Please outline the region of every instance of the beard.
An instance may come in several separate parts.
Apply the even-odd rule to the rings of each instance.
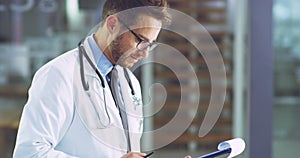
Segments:
[[[111,52],[111,56],[113,60],[116,65],[119,65],[123,67],[132,67],[133,65],[133,63],[130,63],[126,60],[128,60],[128,56],[133,49],[132,49],[125,51],[124,50],[121,44],[122,43],[123,35],[121,35],[119,36],[111,42],[110,47]]]
[[[123,35],[119,36],[115,39],[112,41],[110,45],[112,58],[116,64],[120,61],[119,60],[121,57],[123,53],[121,51],[121,41],[123,37],[121,36]]]

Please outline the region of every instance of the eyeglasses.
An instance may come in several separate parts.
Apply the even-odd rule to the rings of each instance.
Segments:
[[[153,42],[151,43],[147,41],[144,40],[132,30],[121,20],[119,18],[119,20],[130,32],[130,33],[134,35],[138,42],[136,46],[137,49],[140,50],[146,50],[149,46],[149,51],[153,50],[158,44],[157,42]]]

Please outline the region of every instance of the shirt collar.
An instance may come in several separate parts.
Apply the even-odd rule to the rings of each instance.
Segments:
[[[88,42],[91,48],[95,61],[100,72],[101,73],[105,76],[112,70],[113,66],[112,64],[104,54],[102,50],[99,47],[96,42],[94,38],[94,34],[88,37]]]

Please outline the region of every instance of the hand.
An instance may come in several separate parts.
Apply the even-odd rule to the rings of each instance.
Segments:
[[[190,156],[186,156],[183,158],[193,158]]]
[[[126,154],[121,157],[122,158],[142,158],[147,155],[146,154],[146,153],[132,152],[130,152]]]

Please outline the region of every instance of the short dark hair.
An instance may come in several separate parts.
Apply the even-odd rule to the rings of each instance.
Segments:
[[[151,6],[143,11],[143,14],[148,15],[155,18],[155,19],[159,20],[164,24],[169,24],[171,21],[171,17],[167,10],[169,6],[166,0],[106,0],[105,4],[104,5],[102,14],[102,18],[103,22],[109,15],[112,15],[126,10],[135,8],[140,7],[144,7]],[[132,13],[134,14],[130,14],[131,21],[133,19],[137,19],[137,17],[141,14],[136,14]]]

